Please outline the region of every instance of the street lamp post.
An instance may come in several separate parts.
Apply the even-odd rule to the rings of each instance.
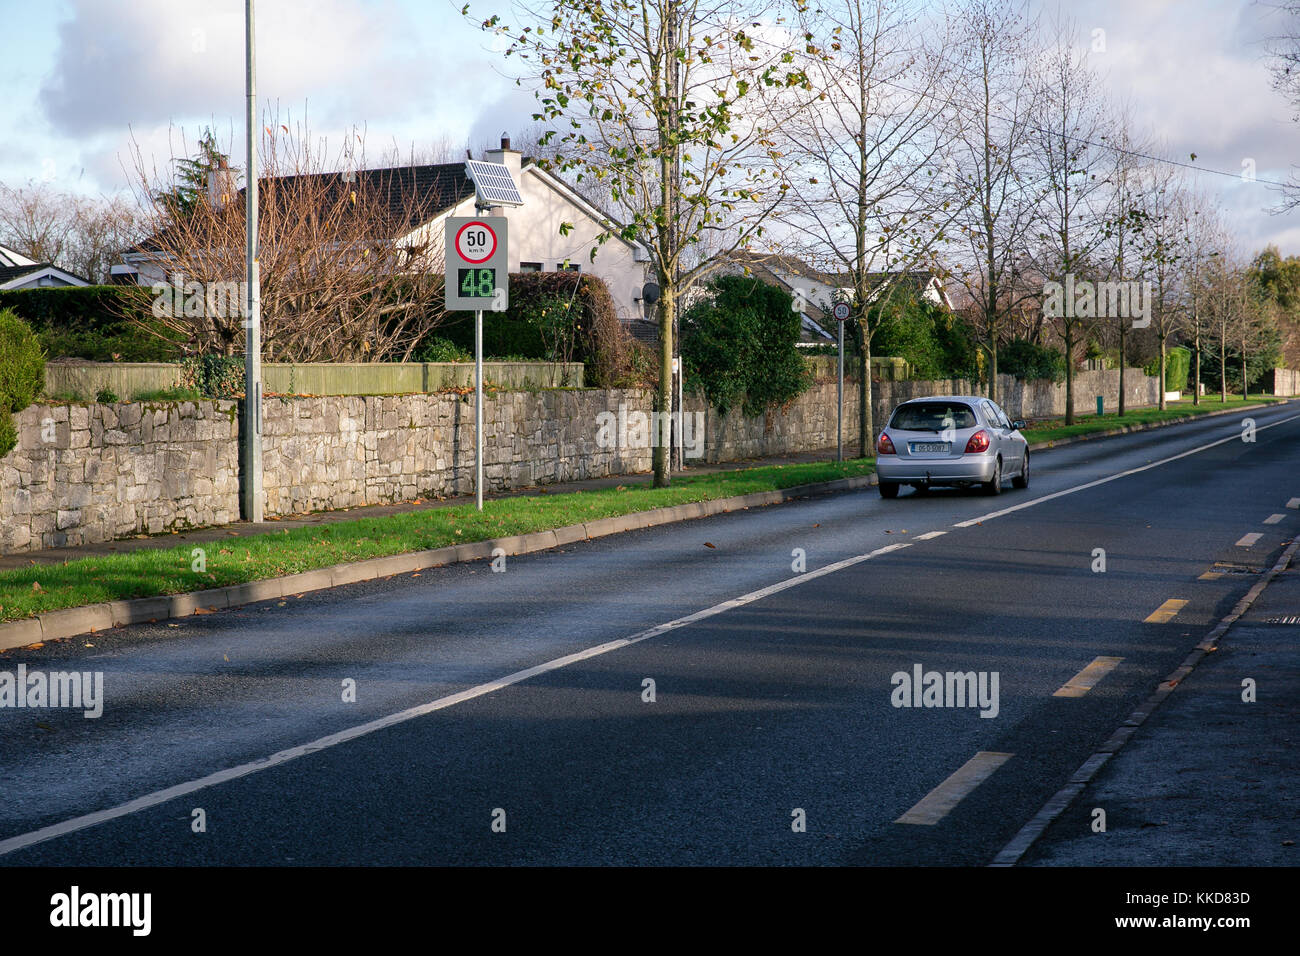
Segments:
[[[246,217],[245,390],[243,423],[244,481],[242,489],[242,509],[246,521],[263,522],[262,429],[262,387],[260,341],[260,283],[258,254],[258,192],[256,119],[254,0],[246,0],[246,135],[247,157],[246,188]]]

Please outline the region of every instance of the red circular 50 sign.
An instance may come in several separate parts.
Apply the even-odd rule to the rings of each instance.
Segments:
[[[497,238],[493,229],[482,221],[472,221],[460,227],[455,238],[456,253],[463,261],[473,264],[478,264],[488,261],[495,253],[497,246]]]

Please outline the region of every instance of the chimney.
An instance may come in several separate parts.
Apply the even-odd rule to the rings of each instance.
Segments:
[[[520,178],[521,170],[521,153],[512,149],[508,135],[502,134],[500,149],[487,150],[485,155],[486,161],[504,164],[508,169],[513,180],[517,186],[521,186]]]
[[[221,208],[236,198],[238,193],[237,175],[234,170],[230,169],[225,157],[218,159],[216,167],[209,169],[207,177],[207,191],[209,202],[216,208]]]

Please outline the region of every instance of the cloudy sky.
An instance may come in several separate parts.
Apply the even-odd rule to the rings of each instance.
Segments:
[[[0,181],[10,186],[36,180],[91,194],[128,189],[131,141],[160,164],[211,125],[243,165],[243,0],[0,0],[0,63]],[[449,0],[258,0],[259,98],[285,121],[306,120],[337,149],[351,127],[363,127],[370,162],[389,150],[427,152],[443,145],[481,144],[531,125],[532,97],[504,73],[505,61]],[[1112,96],[1127,101],[1137,121],[1163,142],[1166,155],[1230,175],[1199,174],[1199,183],[1227,207],[1245,248],[1275,243],[1287,254],[1300,254],[1300,213],[1269,215],[1279,196],[1262,182],[1243,182],[1242,164],[1252,160],[1257,180],[1282,180],[1300,159],[1300,129],[1287,102],[1270,88],[1265,41],[1286,28],[1281,15],[1269,5],[1248,0],[1072,0],[1066,6],[1085,37],[1104,30],[1105,52],[1093,54]],[[471,0],[475,14],[504,8],[504,0]],[[1054,14],[1057,0],[1037,0],[1036,9]]]

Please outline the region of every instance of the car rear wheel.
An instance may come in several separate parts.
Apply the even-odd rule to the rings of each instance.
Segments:
[[[1024,489],[1029,487],[1029,454],[1026,449],[1022,459],[1022,464],[1019,475],[1013,477],[1012,482],[1013,487],[1019,489]]]
[[[999,495],[1002,491],[1002,461],[999,457],[995,463],[995,469],[992,477],[990,481],[983,484],[983,490],[988,495]]]
[[[895,482],[887,482],[881,481],[878,486],[881,498],[892,499],[898,497],[900,485]]]

